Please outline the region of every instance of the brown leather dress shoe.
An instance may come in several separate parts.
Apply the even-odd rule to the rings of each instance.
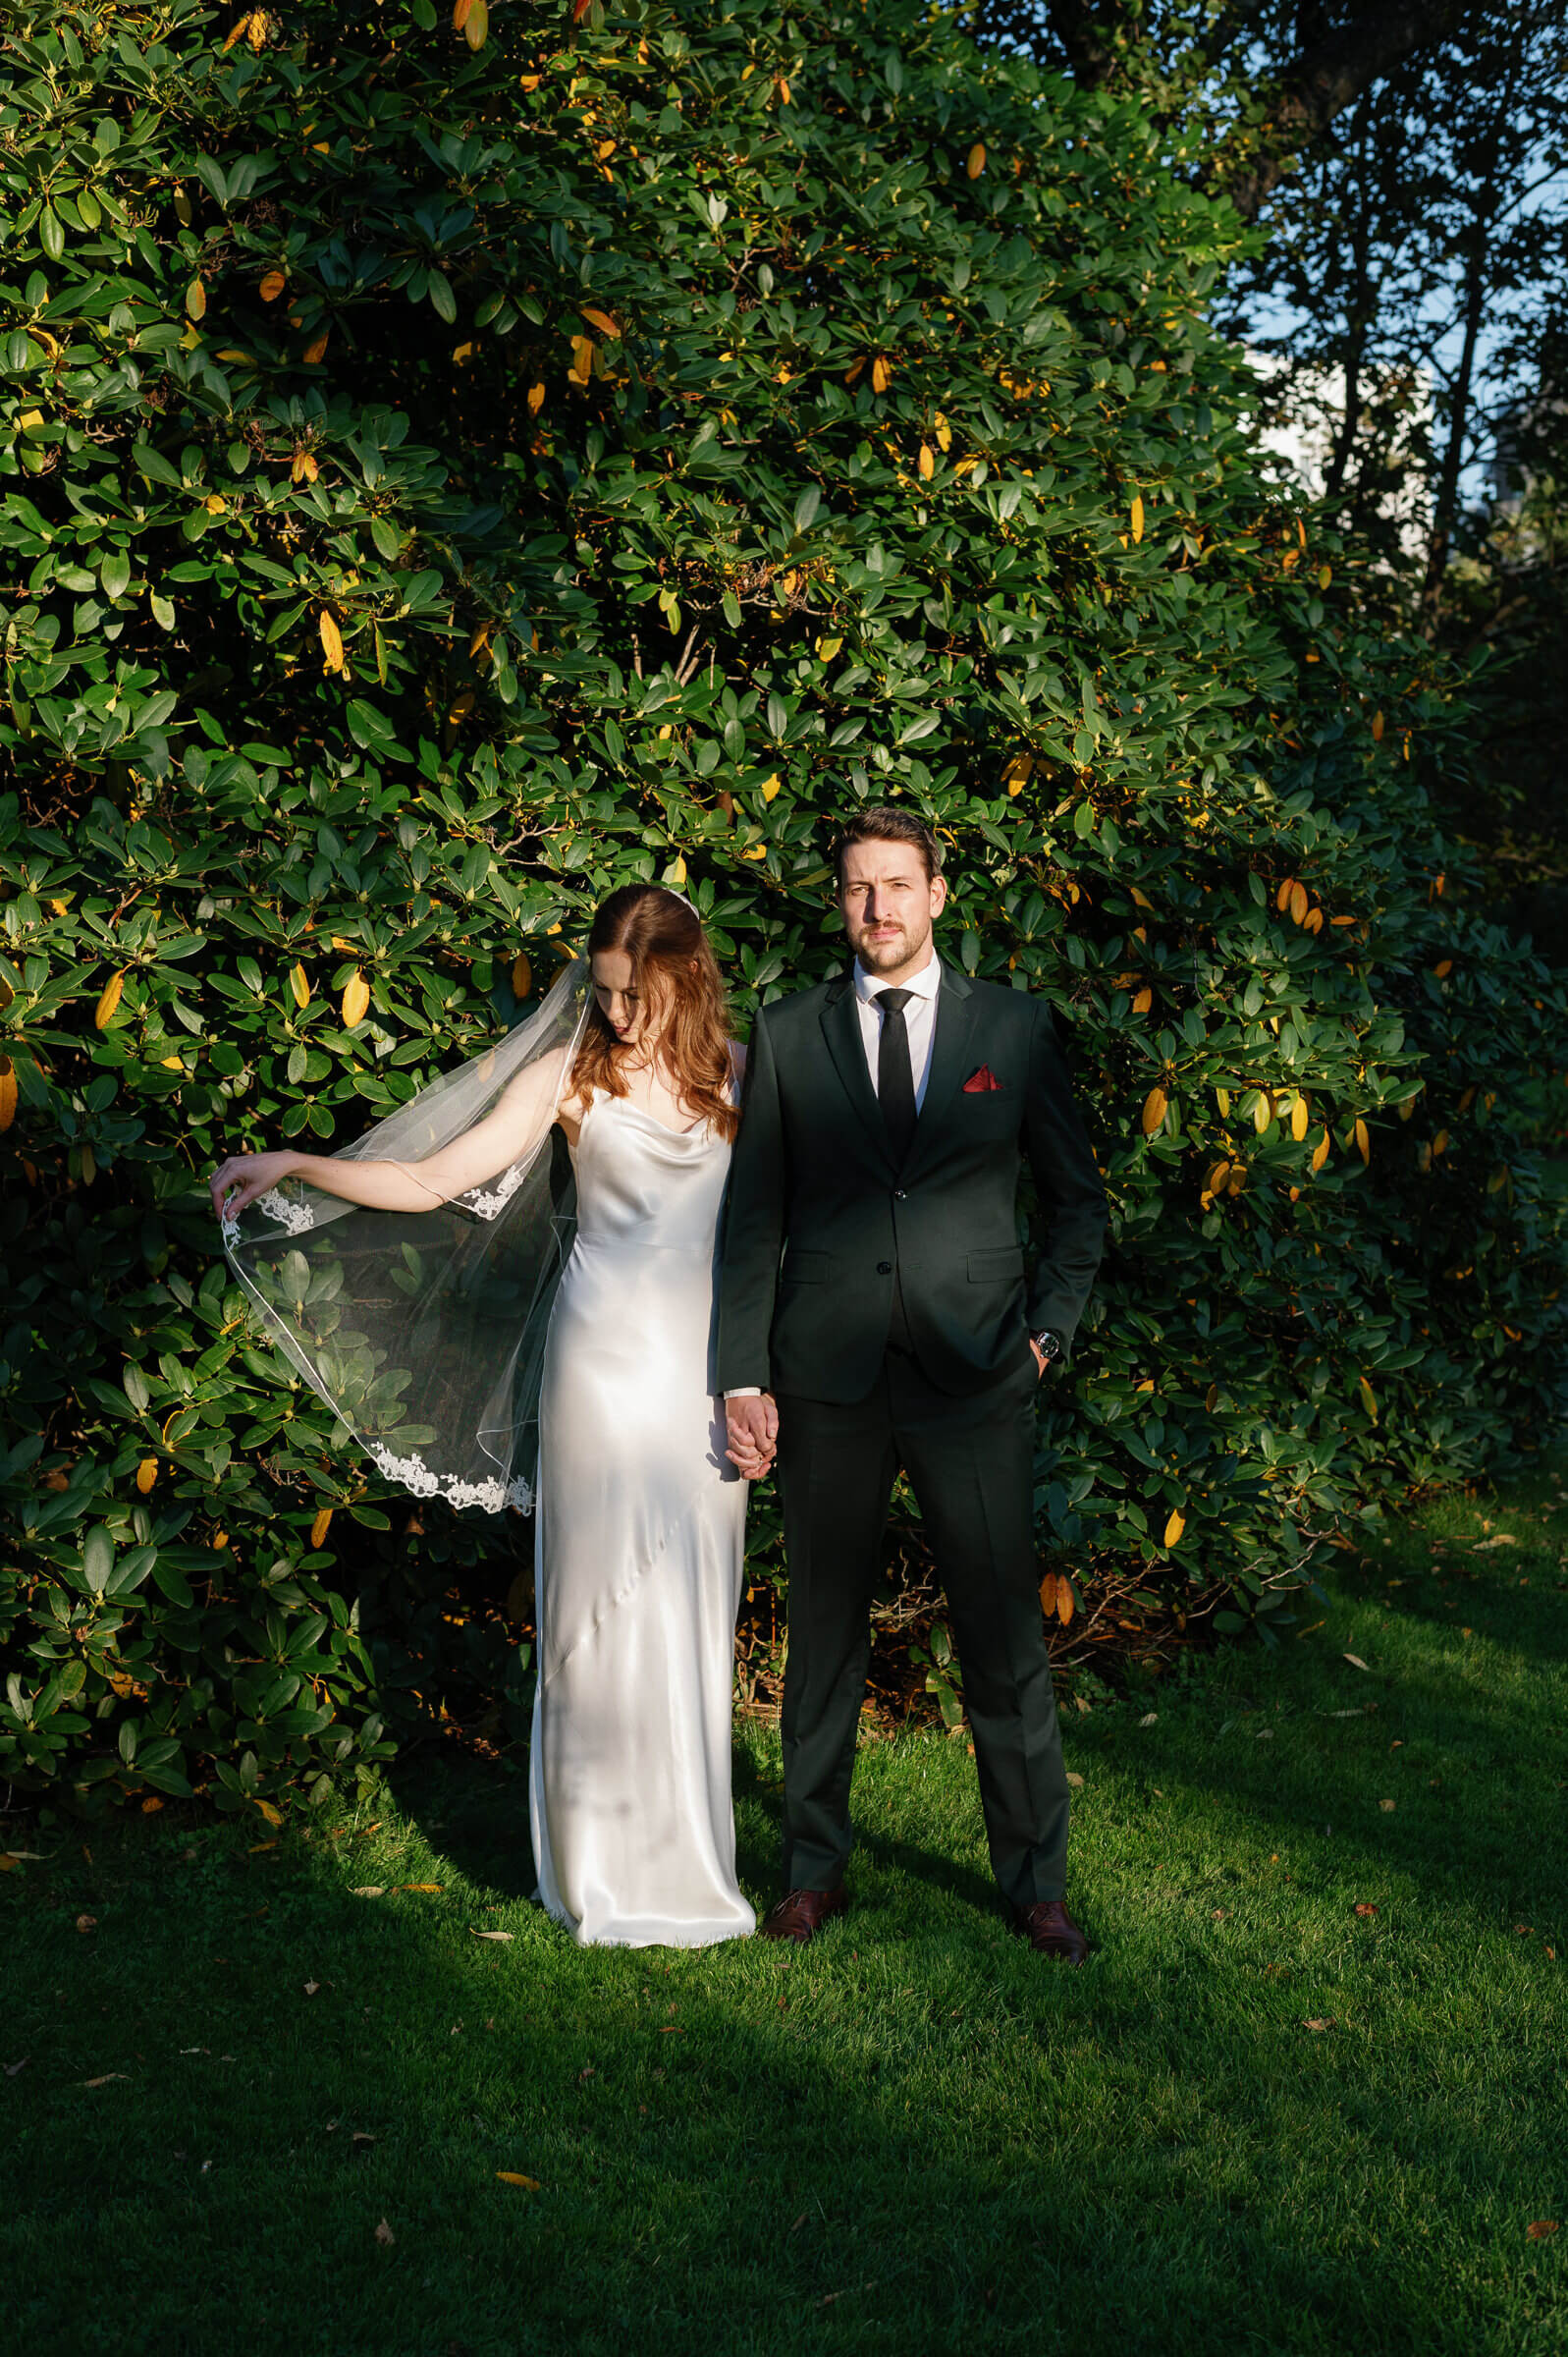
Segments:
[[[1013,1908],[1015,1928],[1025,1936],[1036,1952],[1062,1958],[1073,1966],[1082,1966],[1090,1952],[1087,1940],[1060,1900],[1043,1900]]]
[[[763,1937],[778,1940],[788,1940],[800,1945],[808,1943],[827,1920],[848,1912],[847,1892],[840,1887],[828,1892],[801,1889],[790,1891],[769,1911],[760,1928]]]

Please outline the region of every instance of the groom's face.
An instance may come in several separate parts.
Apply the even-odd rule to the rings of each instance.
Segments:
[[[850,845],[844,852],[838,900],[851,948],[867,972],[891,978],[901,972],[917,972],[928,960],[934,921],[946,903],[946,886],[942,877],[929,878],[918,848],[903,842],[867,841]]]

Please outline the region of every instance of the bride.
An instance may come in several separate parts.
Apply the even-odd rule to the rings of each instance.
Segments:
[[[242,1154],[217,1167],[210,1187],[233,1263],[282,1347],[390,1478],[462,1506],[535,1505],[538,1666],[530,1765],[530,1807],[539,1899],[580,1944],[697,1946],[750,1934],[756,1918],[736,1884],[730,1787],[732,1643],[742,1571],[746,1480],[730,1460],[710,1365],[718,1227],[736,1125],[743,1051],[728,1039],[721,976],[695,910],[662,887],[632,884],[612,894],[593,919],[586,958],[560,979],[539,1014],[460,1071],[436,1082],[339,1155]],[[514,1469],[537,1420],[538,1486]]]

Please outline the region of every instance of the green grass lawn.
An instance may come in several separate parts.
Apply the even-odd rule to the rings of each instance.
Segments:
[[[1499,1501],[1436,1506],[1341,1569],[1323,1624],[1271,1655],[1236,1649],[1151,1700],[1066,1714],[1078,1796],[1071,1896],[1098,1948],[1082,1973],[1048,1965],[1011,1937],[990,1885],[966,1746],[934,1733],[867,1743],[857,1767],[853,1914],[799,1954],[754,1942],[703,1953],[577,1950],[533,1909],[521,1778],[415,1762],[376,1813],[251,1848],[266,1828],[155,1816],[106,1828],[10,1837],[46,1855],[0,1875],[5,1943],[3,2290],[8,2345],[19,2352],[377,2352],[379,2357],[490,2357],[517,2351],[1133,2351],[1562,2352],[1568,2345],[1568,1508],[1556,1475]],[[777,1739],[746,1727],[735,1750],[742,1879],[760,1902],[772,1896],[779,1807]]]

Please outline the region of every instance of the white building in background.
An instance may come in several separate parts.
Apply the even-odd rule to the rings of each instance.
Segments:
[[[1262,447],[1277,460],[1280,473],[1313,498],[1323,497],[1345,414],[1345,373],[1342,367],[1314,367],[1249,349],[1244,356],[1258,377]],[[1383,372],[1374,382],[1362,405],[1378,412],[1376,427],[1364,416],[1358,429],[1357,442],[1370,449],[1375,432],[1383,433],[1387,406],[1396,403],[1401,413],[1395,433],[1383,443],[1382,455],[1395,479],[1378,503],[1379,516],[1396,524],[1403,554],[1415,559],[1425,551],[1428,528],[1428,439],[1433,411],[1432,378],[1424,368]]]

